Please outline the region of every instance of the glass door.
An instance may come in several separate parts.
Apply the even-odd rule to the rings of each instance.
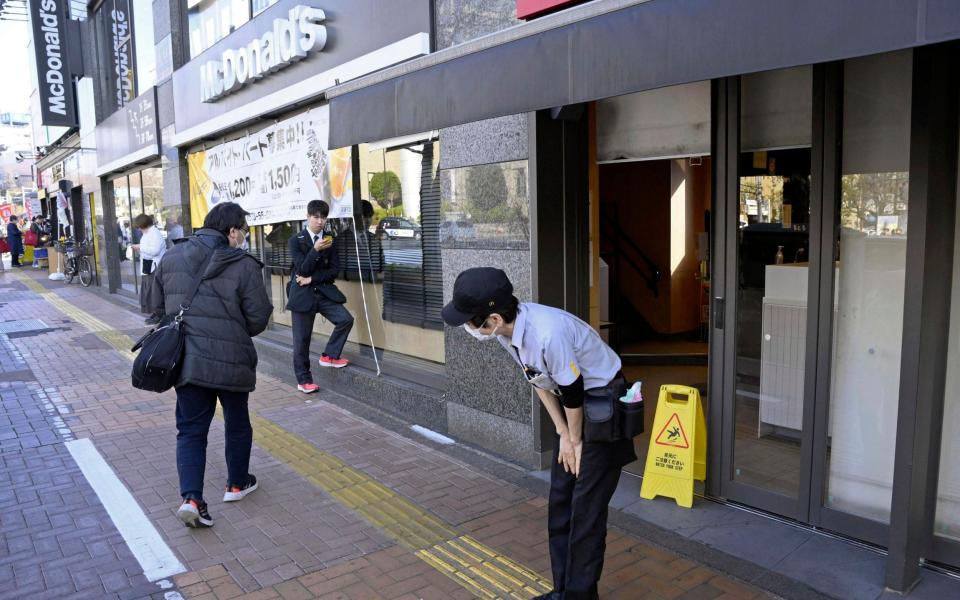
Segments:
[[[736,196],[729,199],[725,224],[728,254],[727,298],[733,299],[732,318],[725,335],[733,336],[732,355],[728,357],[725,406],[728,414],[725,436],[723,494],[729,498],[798,519],[803,485],[809,481],[809,459],[805,459],[809,437],[805,422],[807,313],[810,243],[810,201],[812,122],[812,68],[807,66],[740,77],[739,146],[728,172],[736,175]]]
[[[811,523],[885,545],[891,508],[898,415],[907,254],[912,76],[912,52],[908,50],[845,61],[843,66],[840,173],[833,227],[824,233],[828,238],[821,269],[832,271],[831,304],[822,308],[820,319],[830,323],[832,334],[828,364],[823,365],[830,394],[818,394],[818,403],[825,404],[826,416],[818,433],[817,474],[811,488]]]

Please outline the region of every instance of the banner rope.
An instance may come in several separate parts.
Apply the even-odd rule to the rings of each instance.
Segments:
[[[357,260],[358,271],[360,275],[360,286],[365,319],[367,327],[371,348],[372,348],[378,377],[381,375],[381,369],[375,345],[374,338],[372,331],[365,293],[364,280],[359,249],[358,235],[355,218],[352,214],[350,218],[354,235],[355,248]],[[373,276],[372,269],[370,274]]]

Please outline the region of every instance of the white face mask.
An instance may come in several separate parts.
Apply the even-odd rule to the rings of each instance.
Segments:
[[[499,326],[494,328],[493,332],[486,334],[480,332],[479,329],[475,329],[471,327],[465,322],[462,327],[472,336],[477,339],[481,341],[485,341],[493,339],[496,335],[496,330]]]

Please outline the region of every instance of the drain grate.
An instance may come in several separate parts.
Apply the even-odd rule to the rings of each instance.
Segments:
[[[28,319],[24,320],[17,320],[0,322],[0,333],[14,333],[48,328],[47,324],[38,319]]]

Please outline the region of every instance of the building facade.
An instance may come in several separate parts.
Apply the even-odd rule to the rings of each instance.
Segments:
[[[701,389],[710,433],[705,493],[879,546],[889,551],[888,586],[906,590],[916,579],[919,559],[960,568],[960,472],[951,463],[960,430],[960,406],[951,391],[960,385],[960,227],[956,211],[960,15],[945,2],[900,2],[714,3],[691,0],[493,1],[464,0],[199,2],[112,0],[88,10],[90,86],[95,96],[94,214],[101,226],[103,288],[112,293],[136,293],[139,283],[130,220],[141,212],[154,214],[169,240],[189,234],[216,201],[237,200],[251,211],[251,250],[265,263],[264,276],[275,307],[273,326],[258,340],[261,355],[289,364],[290,318],[284,307],[290,266],[285,241],[300,229],[306,201],[320,196],[330,201],[342,273],[338,282],[356,319],[346,351],[354,366],[323,376],[321,383],[405,419],[532,468],[545,466],[553,440],[548,421],[507,354],[489,352],[459,329],[443,328],[438,313],[461,269],[489,264],[506,270],[520,299],[561,306],[590,322],[622,354],[626,377],[643,381],[651,424],[658,386],[677,382]],[[650,432],[636,439],[641,468]],[[317,323],[318,343],[331,326]]]

